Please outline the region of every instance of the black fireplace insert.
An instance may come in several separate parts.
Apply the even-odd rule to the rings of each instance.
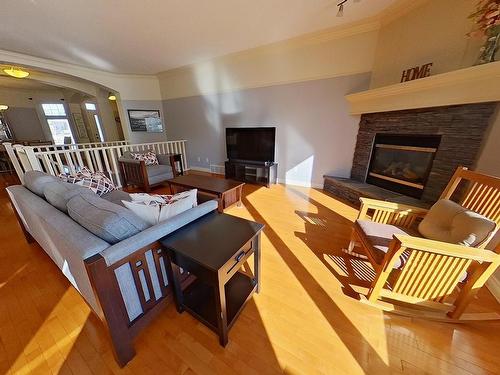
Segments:
[[[368,173],[366,178],[366,182],[396,192],[417,198],[421,197],[429,176],[433,161],[441,140],[441,135],[390,134],[378,133],[375,137]]]

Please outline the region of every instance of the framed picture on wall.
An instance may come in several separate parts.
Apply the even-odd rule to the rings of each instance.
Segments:
[[[159,133],[163,132],[163,125],[160,116],[160,110],[137,110],[128,110],[128,114],[131,128],[131,131],[136,132],[155,132]]]

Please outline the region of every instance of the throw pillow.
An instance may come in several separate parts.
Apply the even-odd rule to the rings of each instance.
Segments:
[[[89,189],[100,196],[109,192],[116,189],[116,187],[112,181],[102,172],[98,172],[92,173],[89,169],[85,167],[81,167],[80,171],[72,175],[70,174],[60,174],[59,178],[66,182],[79,185],[85,187]]]
[[[130,156],[135,160],[144,161],[146,165],[158,165],[159,163],[157,157],[155,153],[151,151],[150,151],[146,153],[130,153]]]
[[[123,205],[129,209],[149,224],[154,225],[190,209],[197,206],[197,189],[191,190],[172,195],[160,195],[140,193],[141,194],[130,194],[131,201],[122,201]]]

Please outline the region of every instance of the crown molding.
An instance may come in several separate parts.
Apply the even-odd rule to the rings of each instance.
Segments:
[[[487,64],[461,69],[424,78],[365,91],[345,96],[351,107],[351,114],[359,114],[431,107],[462,104],[500,101],[500,62]]]

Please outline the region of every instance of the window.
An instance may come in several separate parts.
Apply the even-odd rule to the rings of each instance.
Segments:
[[[98,130],[100,141],[100,142],[104,142],[104,138],[100,122],[98,117],[95,113],[94,117],[96,125]]]
[[[57,103],[45,103],[47,104],[42,104],[42,108],[45,115],[54,143],[57,145],[68,143],[76,143],[72,133],[69,121],[67,117],[65,108],[63,104]]]
[[[66,116],[66,112],[63,104],[42,104],[42,106],[45,116],[49,117],[50,116]]]
[[[92,103],[85,103],[85,107],[88,111],[89,110],[95,111],[96,109],[96,105]]]
[[[48,118],[47,120],[52,136],[54,143],[58,145],[68,143],[75,143],[71,130],[70,125],[68,119],[64,118],[55,119],[53,118]]]

